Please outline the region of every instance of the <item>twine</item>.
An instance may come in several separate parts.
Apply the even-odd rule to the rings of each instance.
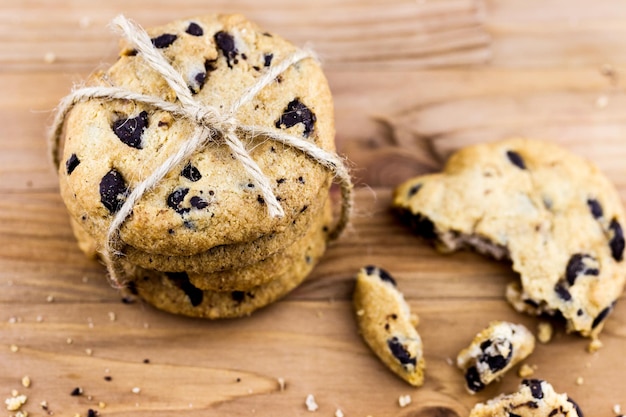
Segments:
[[[222,113],[216,108],[199,103],[192,96],[182,76],[169,64],[164,56],[154,47],[148,34],[137,24],[121,15],[112,20],[113,27],[131,43],[149,66],[161,75],[176,94],[178,102],[168,102],[157,97],[140,94],[123,88],[98,86],[81,88],[73,91],[61,101],[51,129],[49,140],[52,157],[57,170],[61,163],[60,152],[64,122],[71,109],[79,103],[94,99],[113,100],[127,100],[142,103],[188,120],[196,126],[193,134],[180,148],[134,188],[114,217],[108,229],[104,245],[100,252],[107,268],[112,285],[119,289],[123,287],[125,271],[120,261],[123,256],[120,229],[132,212],[133,208],[143,195],[156,187],[169,172],[213,141],[223,140],[260,190],[268,209],[268,215],[273,218],[284,216],[284,211],[273,192],[268,179],[250,155],[235,132],[241,132],[253,137],[262,136],[301,151],[332,173],[335,180],[341,187],[342,205],[340,215],[334,227],[329,233],[329,239],[336,240],[348,223],[352,209],[352,183],[347,169],[337,154],[326,151],[312,143],[281,131],[241,124],[235,117],[238,110],[291,66],[307,58],[315,58],[311,51],[298,50],[279,63],[273,66],[235,101],[227,112]]]

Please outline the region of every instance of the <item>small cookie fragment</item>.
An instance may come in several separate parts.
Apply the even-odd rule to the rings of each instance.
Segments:
[[[413,386],[421,386],[424,381],[424,374],[425,362],[423,356],[422,340],[415,328],[415,323],[412,319],[410,309],[401,292],[397,289],[395,280],[386,270],[373,266],[367,266],[358,273],[353,298],[354,309],[360,333],[365,341],[379,358],[396,374]]]
[[[467,390],[472,394],[481,391],[486,385],[499,378],[516,364],[532,353],[535,345],[535,339],[532,333],[522,325],[498,321],[494,321],[486,328],[476,335],[469,347],[462,350],[457,357],[457,366],[464,372]]]
[[[486,402],[476,404],[470,413],[470,417],[498,417],[502,416],[513,417],[584,417],[577,404],[573,401],[565,394],[559,394],[555,392],[553,387],[546,381],[537,379],[528,379],[521,382],[517,392],[506,395],[501,395]]]
[[[541,344],[545,344],[549,343],[552,338],[554,330],[552,324],[548,322],[543,321],[538,324],[537,329],[537,338]]]

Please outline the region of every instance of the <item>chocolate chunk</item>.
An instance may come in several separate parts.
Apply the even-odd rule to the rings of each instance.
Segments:
[[[243,291],[233,291],[232,293],[231,291],[231,296],[232,300],[238,303],[241,303],[245,298],[245,292]]]
[[[541,383],[544,381],[537,379],[527,379],[522,381],[522,384],[529,387],[531,391],[531,395],[535,398],[538,399],[542,399],[544,395],[542,390]]]
[[[316,116],[307,106],[300,102],[298,98],[294,98],[287,106],[280,118],[276,121],[275,126],[278,128],[289,128],[299,123],[304,125],[303,137],[308,137],[314,129],[314,125],[316,121]]]
[[[569,291],[565,286],[563,282],[557,282],[557,283],[554,288],[555,291],[560,298],[565,301],[570,301],[572,297]]]
[[[491,341],[487,340],[480,345],[481,349],[484,353],[478,357],[477,361],[481,363],[486,363],[492,372],[496,372],[501,370],[509,364],[513,355],[513,347],[510,341],[506,340],[499,340],[495,342],[496,345],[494,349],[489,349],[495,344]],[[508,353],[507,357],[505,357],[499,353],[506,349]]]
[[[142,111],[139,115],[133,118],[115,120],[111,127],[116,135],[124,144],[137,149],[142,149],[142,135],[148,124],[148,115],[146,111]]]
[[[376,272],[378,268],[377,267],[372,265],[369,265],[365,267],[365,268],[367,275],[371,275],[375,273]]]
[[[157,37],[151,39],[153,45],[157,48],[165,48],[169,46],[177,39],[177,35],[165,33]]]
[[[203,34],[203,30],[201,26],[194,22],[191,22],[185,32],[193,36],[202,36]]]
[[[422,186],[422,184],[416,184],[409,189],[408,196],[409,198],[412,197],[418,193]]]
[[[506,367],[509,363],[511,359],[512,355],[512,349],[510,349],[508,357],[505,358],[503,355],[496,355],[494,356],[486,355],[486,362],[492,372],[496,372]]]
[[[104,380],[108,382],[112,381],[112,377],[108,375],[106,376],[104,376]]]
[[[209,206],[209,203],[205,200],[200,197],[196,196],[192,196],[194,197],[191,197],[190,202],[191,206],[197,209],[203,209]]]
[[[70,394],[72,396],[79,396],[83,394],[83,389],[81,387],[77,387],[73,389]]]
[[[380,277],[382,281],[385,281],[391,283],[394,287],[397,286],[396,282],[392,276],[385,270],[381,268],[378,268],[379,274]]]
[[[202,303],[203,299],[203,291],[193,285],[190,281],[188,276],[186,272],[166,272],[166,276],[179,288],[185,293],[189,300],[192,306],[196,307]]]
[[[202,177],[202,176],[199,170],[194,166],[190,163],[187,163],[183,170],[182,170],[180,175],[184,177],[193,182],[195,182],[199,181]]]
[[[216,63],[217,65],[217,59],[211,60],[206,59],[204,63],[204,67],[207,73],[211,72],[216,70],[217,68]]]
[[[66,169],[67,175],[73,174],[72,173],[80,163],[80,161],[75,153],[74,152],[66,162]]]
[[[232,68],[231,60],[234,60],[238,52],[235,45],[235,41],[232,35],[228,33],[223,31],[219,31],[214,35],[214,39],[216,43],[217,47],[223,54],[226,57],[229,68]]]
[[[582,411],[578,405],[574,400],[569,397],[568,396],[567,401],[571,403],[576,411],[578,417],[584,417],[584,415]]]
[[[573,255],[568,262],[566,269],[566,279],[570,286],[575,284],[577,277],[581,275],[592,275],[596,276],[599,275],[599,269],[590,267],[586,264],[586,260],[596,262],[596,259],[589,255],[583,254],[578,253]]]
[[[87,417],[97,417],[99,414],[96,410],[90,409],[88,409],[87,413]]]
[[[400,342],[397,337],[393,337],[387,340],[387,344],[391,352],[396,359],[403,365],[411,365],[416,366],[416,358],[410,356],[410,353],[406,349]]]
[[[273,54],[269,53],[265,54],[264,55],[264,65],[265,67],[269,67],[271,64],[273,58]]]
[[[473,367],[468,368],[465,374],[465,378],[468,389],[474,392],[477,392],[482,390],[486,387],[481,380],[480,375],[476,367],[472,366]]]
[[[178,188],[173,191],[167,198],[167,205],[178,213],[182,215],[190,210],[189,208],[183,208],[181,205],[189,191],[189,188]]]
[[[603,215],[603,211],[602,207],[598,201],[591,198],[587,200],[587,203],[592,214],[595,219],[600,219]]]
[[[506,154],[511,163],[515,165],[519,168],[525,170],[526,168],[525,163],[523,159],[520,154],[514,151],[509,150]]]
[[[609,315],[613,308],[614,304],[613,302],[611,305],[603,309],[593,321],[592,324],[592,329],[594,329]]]
[[[113,168],[101,179],[99,186],[99,190],[101,198],[101,203],[108,209],[111,214],[116,213],[121,208],[125,201],[128,191],[124,178],[120,172]]]
[[[623,230],[619,222],[614,218],[613,218],[609,226],[609,231],[612,231],[612,236],[609,242],[610,247],[612,256],[615,260],[619,262],[623,260],[623,254],[625,246],[625,241],[624,237]]]

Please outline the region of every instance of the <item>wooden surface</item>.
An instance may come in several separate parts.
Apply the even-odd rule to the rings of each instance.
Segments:
[[[0,272],[0,400],[10,396],[14,389],[29,396],[24,409],[34,416],[47,414],[39,405],[44,400],[55,416],[87,415],[88,409],[97,409],[102,416],[305,416],[305,396],[314,394],[320,409],[312,415],[333,416],[338,408],[347,416],[466,416],[475,402],[515,389],[520,380],[514,371],[476,397],[465,394],[461,373],[447,362],[491,319],[513,320],[535,329],[538,319],[516,314],[503,299],[504,286],[515,277],[504,265],[467,252],[442,257],[400,225],[388,211],[392,187],[409,176],[438,169],[452,150],[469,143],[515,135],[528,135],[552,140],[595,161],[617,186],[626,202],[626,99],[623,76],[626,68],[626,4],[620,0],[446,0],[392,1],[358,0],[295,2],[285,0],[101,1],[68,1],[3,0],[0,5]],[[105,25],[121,11],[146,26],[213,11],[242,12],[266,28],[300,44],[309,43],[322,57],[335,98],[338,149],[349,158],[358,187],[352,228],[330,250],[309,279],[286,299],[245,319],[211,322],[171,316],[139,303],[125,305],[106,282],[102,265],[86,260],[75,245],[47,156],[44,135],[58,100],[91,71],[115,60],[117,41]],[[357,336],[350,301],[354,273],[364,264],[379,264],[394,273],[414,312],[420,316],[428,370],[425,387],[413,389],[386,370]],[[550,345],[540,345],[526,363],[537,366],[536,374],[575,399],[589,417],[610,417],[615,403],[625,407],[626,302],[621,301],[602,332],[603,349],[593,355],[584,351],[588,341],[559,330]],[[413,403],[401,409],[398,396],[410,394]],[[27,374],[33,383],[28,389],[19,382]],[[82,396],[69,395],[76,386],[85,390]],[[279,390],[278,377],[286,380],[285,390]]]

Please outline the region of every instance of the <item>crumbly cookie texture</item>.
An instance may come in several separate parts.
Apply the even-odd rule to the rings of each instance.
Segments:
[[[312,223],[319,219],[326,204],[330,201],[327,190],[323,189],[310,206],[304,207],[301,214],[282,232],[273,232],[252,241],[238,244],[216,246],[206,251],[194,255],[184,256],[171,256],[148,253],[129,246],[124,247],[122,251],[126,260],[131,263],[146,269],[151,269],[166,272],[186,272],[190,274],[204,274],[246,267],[275,255],[288,247],[301,238],[311,227]],[[94,259],[98,257],[97,250],[97,244],[91,235],[86,232],[79,222],[71,218],[71,225],[80,248],[88,257]]]
[[[530,379],[522,381],[517,392],[506,395],[501,395],[484,403],[476,404],[470,413],[470,417],[512,417],[516,416],[523,417],[583,417],[583,414],[578,405],[565,394],[559,394],[555,392],[553,387],[547,382],[539,379]]]
[[[526,139],[512,139],[498,142],[471,146],[459,151],[450,158],[442,173],[422,176],[407,181],[396,188],[393,203],[399,214],[418,234],[435,241],[438,248],[447,252],[469,247],[498,259],[509,258],[515,271],[520,274],[521,284],[510,288],[506,297],[517,310],[535,314],[560,314],[567,320],[567,329],[589,337],[597,336],[623,289],[626,276],[623,226],[625,219],[624,210],[616,189],[593,164],[552,143]]]
[[[358,272],[353,298],[353,303],[360,334],[380,360],[399,376],[410,384],[416,386],[422,386],[424,379],[425,361],[423,355],[422,340],[415,328],[417,321],[417,317],[411,315],[410,309],[402,294],[397,288],[395,280],[388,272],[380,268],[372,266],[367,266]]]
[[[285,213],[283,218],[270,218],[258,188],[225,144],[219,140],[210,144],[168,174],[155,188],[144,195],[120,230],[122,242],[142,251],[170,256],[190,256],[217,246],[252,241],[270,233],[279,233],[287,228],[329,183],[330,173],[302,152],[261,137],[242,136],[240,138],[269,181]],[[120,208],[129,192],[158,167],[190,137],[195,127],[189,121],[139,103],[116,100],[109,101],[95,99],[76,105],[67,117],[61,166],[59,170],[61,194],[71,214],[96,241],[102,242],[113,217]],[[295,47],[279,37],[265,32],[239,15],[211,15],[177,22],[148,31],[154,45],[183,77],[197,101],[225,111],[271,67],[295,52]],[[317,62],[308,58],[293,65],[239,109],[235,116],[242,124],[276,130],[297,136],[329,151],[334,151],[333,105],[328,84]],[[93,76],[88,84],[119,87],[172,102],[177,99],[163,78],[145,64],[141,55],[125,46],[120,57],[112,67]]]
[[[290,259],[292,267],[273,273],[271,281],[244,291],[219,291],[203,290],[193,285],[187,273],[183,272],[170,273],[144,269],[129,263],[125,264],[127,275],[131,280],[128,285],[128,291],[138,296],[156,308],[175,314],[212,319],[229,318],[248,316],[258,309],[270,304],[286,295],[298,286],[310,273],[325,251],[327,240],[327,232],[325,227],[315,227],[308,243],[301,248],[301,252]],[[326,226],[331,221],[328,216]]]
[[[480,391],[493,381],[501,377],[516,364],[530,355],[535,348],[535,339],[532,333],[522,325],[499,321],[495,321],[476,335],[469,346],[461,351],[457,357],[457,366],[464,372],[467,391],[473,394]]]

